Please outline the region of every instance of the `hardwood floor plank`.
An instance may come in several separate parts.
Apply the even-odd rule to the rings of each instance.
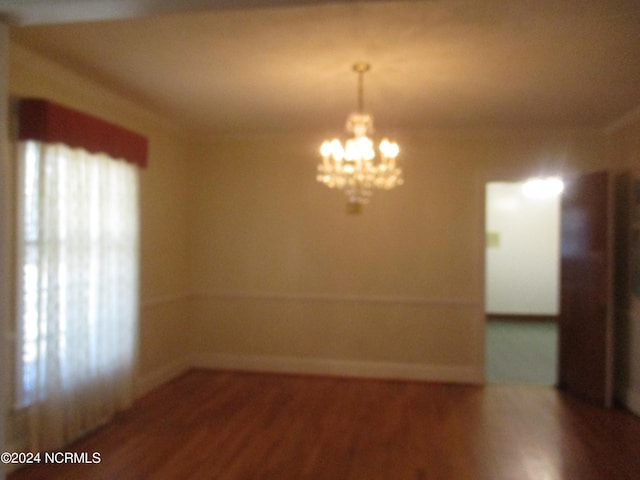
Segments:
[[[116,479],[325,480],[427,480],[529,479],[562,480],[638,480],[640,469],[640,419],[624,411],[597,409],[547,387],[493,386],[488,387],[193,370],[139,400],[132,409],[117,416],[112,422],[70,446],[68,451],[101,453],[101,464],[38,465],[23,468],[9,475],[9,480],[50,479]]]

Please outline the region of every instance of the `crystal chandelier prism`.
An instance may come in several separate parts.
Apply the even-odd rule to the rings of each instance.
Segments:
[[[377,162],[373,139],[369,138],[373,131],[373,117],[364,111],[363,75],[371,69],[368,63],[359,62],[353,65],[353,70],[358,74],[358,98],[357,111],[347,116],[346,129],[352,136],[344,144],[337,138],[323,143],[320,149],[322,161],[318,166],[317,180],[329,187],[344,190],[348,199],[347,209],[351,213],[359,213],[372,195],[373,189],[390,189],[403,184],[402,172],[397,162],[399,148],[397,144],[385,138],[379,144]]]

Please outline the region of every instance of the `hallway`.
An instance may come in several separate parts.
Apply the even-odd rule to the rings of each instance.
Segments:
[[[557,324],[552,322],[534,322],[520,321],[488,320],[486,335],[486,353],[485,374],[486,382],[492,384],[514,384],[555,385],[557,378]]]

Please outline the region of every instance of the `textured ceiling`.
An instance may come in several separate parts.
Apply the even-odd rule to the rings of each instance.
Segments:
[[[373,65],[365,80],[365,106],[374,114],[379,129],[484,126],[605,126],[640,106],[640,2],[617,0],[564,1],[558,0],[433,0],[382,2],[269,2],[284,5],[256,6],[259,2],[244,2],[244,8],[230,8],[227,1],[208,11],[197,1],[198,12],[146,15],[139,8],[135,17],[100,21],[12,26],[11,40],[40,52],[198,130],[215,133],[244,134],[305,130],[334,131],[342,126],[348,112],[356,106],[356,78],[350,69],[353,62],[364,59]],[[128,0],[125,4],[145,4]]]

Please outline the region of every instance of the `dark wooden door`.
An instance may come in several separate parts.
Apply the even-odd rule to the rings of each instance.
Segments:
[[[571,393],[604,406],[611,406],[613,398],[613,308],[612,260],[613,190],[612,176],[607,172],[597,172],[567,180],[561,203],[561,267],[559,333],[559,387]]]

